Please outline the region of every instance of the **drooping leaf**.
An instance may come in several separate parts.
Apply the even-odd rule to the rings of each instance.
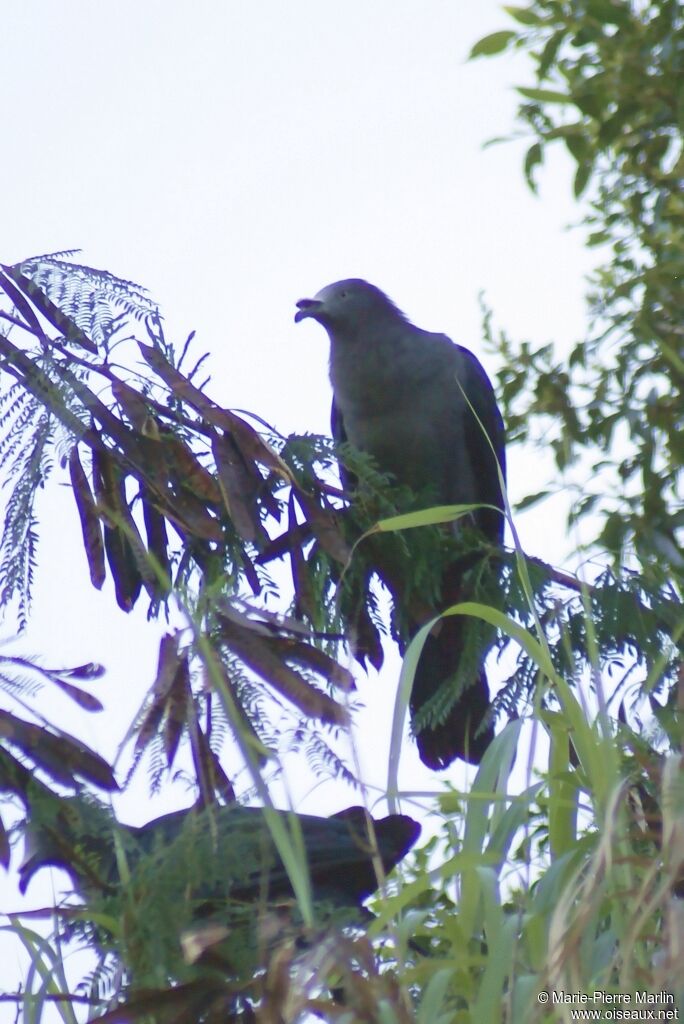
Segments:
[[[352,692],[356,687],[352,673],[319,648],[295,639],[282,637],[278,638],[269,639],[269,644],[285,658],[313,671],[322,676],[331,684],[341,689],[345,692]]]
[[[145,430],[145,426],[149,416],[149,409],[143,397],[133,388],[121,380],[114,378],[111,382],[112,393],[134,428],[142,434]]]
[[[301,674],[289,667],[283,657],[279,657],[268,638],[249,625],[241,625],[222,616],[221,629],[222,638],[233,652],[251,669],[278,692],[289,700],[306,715],[330,724],[343,725],[348,724],[348,713],[343,707],[309,683]]]
[[[106,576],[103,538],[100,520],[97,513],[95,500],[79,458],[78,445],[73,445],[69,457],[69,468],[73,491],[81,524],[84,545],[92,584],[98,590],[102,588]]]
[[[168,594],[170,586],[171,565],[168,552],[168,537],[165,518],[153,502],[150,490],[143,485],[141,489],[142,508],[149,554],[153,557],[155,570],[158,568],[162,578],[157,574],[158,584],[164,595]]]
[[[161,436],[161,453],[166,462],[170,478],[179,490],[187,490],[201,500],[214,504],[221,503],[221,494],[216,479],[198,460],[186,443],[170,432],[164,432]]]
[[[195,718],[191,731],[191,747],[196,776],[199,781],[200,792],[204,795],[207,803],[211,802],[213,795],[217,794],[228,803],[236,802],[236,794],[232,783],[226,774],[217,756],[211,747],[203,730]]]
[[[90,712],[98,712],[103,711],[104,707],[100,700],[88,692],[57,676],[52,676],[52,682],[80,707]]]
[[[296,543],[290,543],[288,551],[296,605],[298,611],[307,615],[310,621],[316,622],[318,607],[311,578],[301,546]],[[296,536],[297,520],[294,493],[291,491],[288,501],[288,531],[287,536],[293,541]]]
[[[490,56],[502,52],[516,36],[516,32],[509,30],[501,30],[490,34],[480,39],[472,48],[469,55],[469,59],[473,59],[481,56]]]
[[[334,559],[345,566],[351,557],[351,549],[340,528],[339,516],[328,504],[322,495],[320,501],[299,489],[296,493],[296,499],[311,526],[313,533],[323,549]]]
[[[533,173],[536,167],[543,162],[543,152],[540,143],[534,143],[527,151],[524,162],[524,172],[528,185],[533,192],[537,193],[537,186],[534,180]]]
[[[192,708],[192,695],[189,659],[186,651],[179,663],[167,692],[163,738],[164,747],[168,768],[173,765],[180,741],[188,722],[188,718]]]
[[[150,701],[138,730],[135,746],[135,752],[140,753],[145,749],[156,734],[163,719],[167,713],[169,700],[176,678],[182,676],[183,665],[187,669],[187,651],[181,654],[179,634],[165,634],[160,642],[156,677],[150,689]]]
[[[246,457],[254,459],[281,475],[287,480],[291,479],[290,471],[274,450],[264,442],[255,430],[240,417],[217,406],[173,367],[158,349],[139,343],[139,347],[144,358],[172,390],[176,397],[186,402],[198,411],[208,423],[223,430],[232,435]]]
[[[114,790],[118,787],[109,764],[74,737],[64,732],[51,731],[43,727],[27,721],[0,709],[0,736],[21,752],[56,781],[72,787],[79,776],[102,789]]]
[[[140,594],[142,586],[142,579],[137,562],[130,544],[121,529],[104,526],[104,544],[108,562],[114,583],[117,604],[126,614],[132,610]]]
[[[267,538],[261,523],[256,502],[256,492],[255,479],[262,483],[262,478],[253,465],[248,464],[231,435],[215,433],[212,437],[212,449],[217,466],[218,480],[225,507],[239,534],[245,541],[255,543],[258,539],[260,547]]]
[[[1,817],[0,818],[0,865],[8,870],[10,863],[11,849],[9,839],[9,834]]]
[[[123,611],[130,612],[137,601],[143,582],[154,593],[155,582],[153,573],[146,556],[146,550],[128,509],[126,494],[126,477],[115,457],[106,450],[93,452],[93,472],[98,511],[104,517],[104,547],[114,582],[117,602]]]

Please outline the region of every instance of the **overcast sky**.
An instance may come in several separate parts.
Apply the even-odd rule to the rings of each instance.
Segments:
[[[198,331],[198,351],[211,351],[211,397],[229,407],[252,410],[285,432],[328,430],[327,336],[315,323],[293,325],[294,301],[341,277],[362,276],[380,286],[421,327],[443,331],[474,350],[491,373],[497,368],[482,347],[478,292],[484,291],[498,323],[515,336],[567,344],[583,331],[583,278],[591,265],[579,232],[565,229],[580,216],[570,197],[571,165],[559,154],[541,174],[541,198],[529,194],[520,169],[527,141],[484,147],[485,140],[514,131],[515,84],[530,84],[531,68],[523,57],[465,62],[473,42],[509,22],[493,0],[347,0],[343,5],[306,0],[237,3],[226,0],[122,0],[108,4],[79,0],[45,3],[4,4],[0,62],[3,89],[2,262],[76,246],[84,250],[78,260],[145,285],[163,309],[168,337],[182,342],[192,328]],[[146,622],[142,607],[129,617],[117,610],[109,582],[100,595],[90,588],[72,500],[59,475],[40,501],[43,533],[34,619],[19,648],[56,665],[102,660],[109,671],[99,690],[108,705],[106,715],[62,719],[109,758],[153,677],[159,628]],[[530,552],[562,564],[566,546],[561,513],[553,505],[519,518],[521,534]],[[368,775],[381,783],[386,763],[384,708],[393,700],[393,679],[360,681],[375,742],[366,756]],[[544,469],[536,455],[516,453],[511,460],[509,485],[513,500],[544,483]],[[345,797],[315,792],[295,780],[292,785],[303,810],[327,813],[344,805]],[[435,788],[438,783],[408,749],[402,782],[409,788]],[[145,821],[151,814],[144,797],[124,808],[127,820]],[[56,697],[55,712],[66,716],[66,702]]]

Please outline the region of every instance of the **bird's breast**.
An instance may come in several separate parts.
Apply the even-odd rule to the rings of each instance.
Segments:
[[[417,493],[429,487],[439,490],[440,476],[439,465],[444,461],[444,453],[434,421],[405,406],[391,409],[384,408],[374,411],[366,407],[361,413],[353,408],[342,410],[345,428],[349,441],[356,447],[372,456],[381,472],[392,474],[398,483],[409,487]]]
[[[472,472],[465,446],[462,442],[464,401],[454,378],[451,345],[423,343],[418,347],[397,342],[392,345],[334,345],[331,350],[330,374],[337,406],[349,441],[358,449],[371,455],[382,472],[392,474],[398,483],[409,487],[415,492],[430,491],[437,502],[459,502],[471,488]]]

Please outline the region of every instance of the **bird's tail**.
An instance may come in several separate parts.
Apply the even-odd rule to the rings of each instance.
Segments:
[[[469,624],[462,616],[450,616],[441,620],[439,632],[428,636],[416,669],[410,703],[411,715],[421,760],[432,770],[444,769],[458,757],[478,765],[494,735],[493,724],[485,722],[490,702],[487,676],[482,666],[482,653],[468,656],[466,632]]]

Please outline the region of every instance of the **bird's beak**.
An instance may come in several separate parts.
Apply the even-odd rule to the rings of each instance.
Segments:
[[[298,310],[294,318],[296,323],[308,317],[316,317],[316,313],[319,311],[323,304],[320,300],[304,298],[299,300],[296,304]]]

